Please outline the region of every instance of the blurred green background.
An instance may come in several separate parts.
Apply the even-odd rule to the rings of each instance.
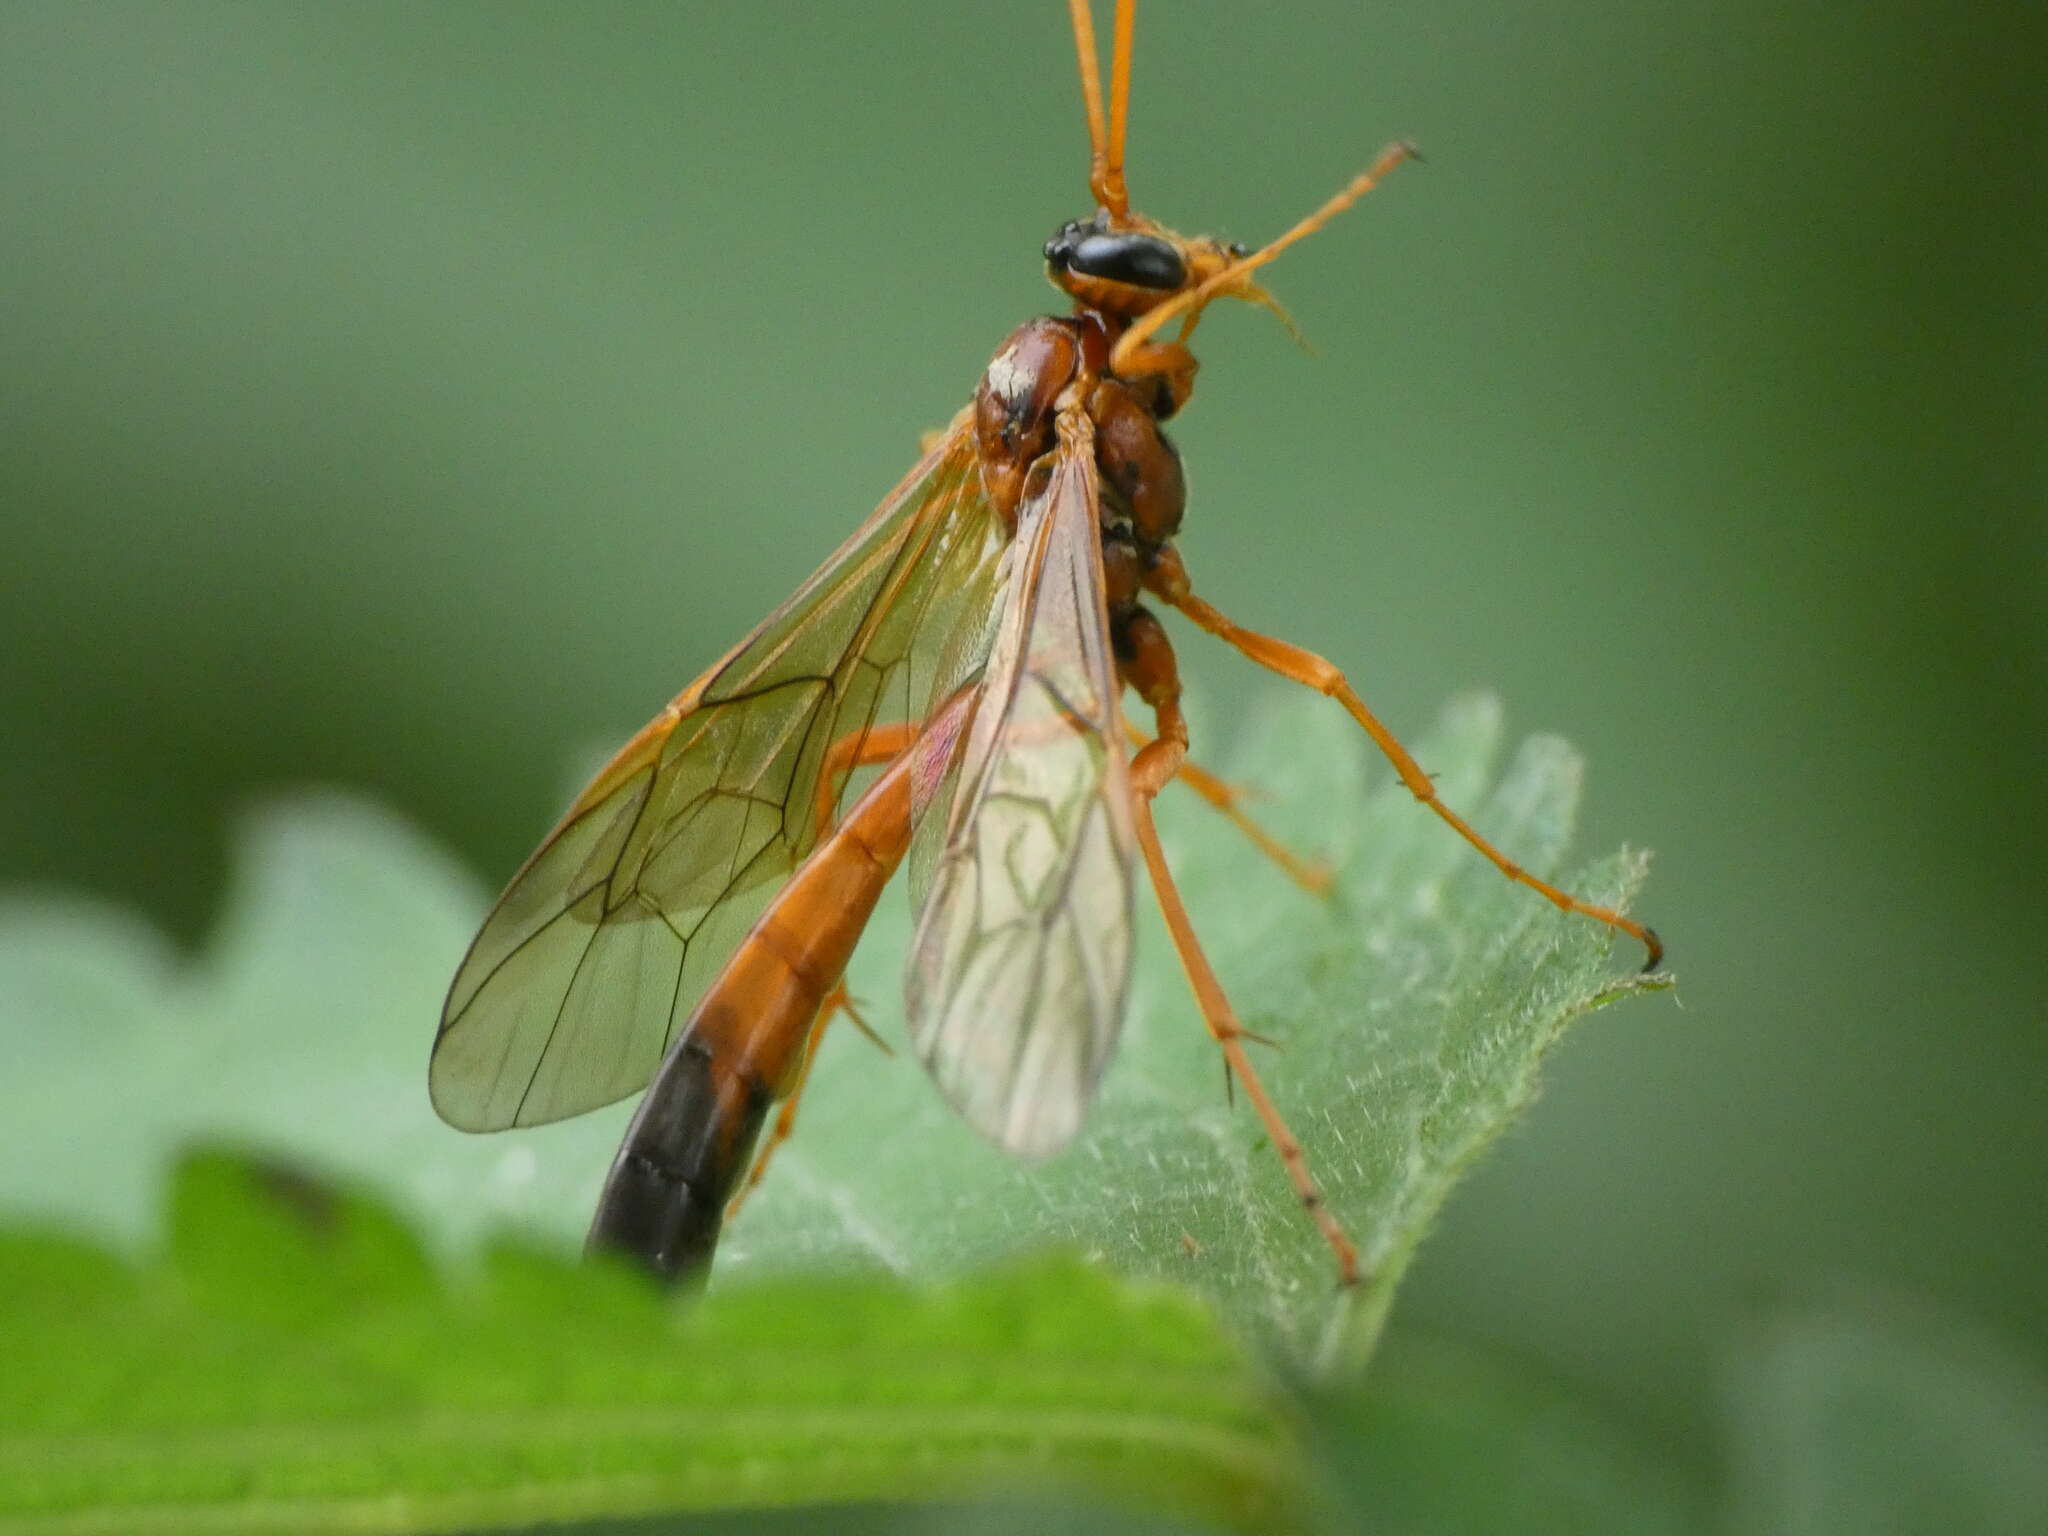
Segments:
[[[2046,25],[2038,5],[1905,3],[1159,4],[1142,15],[1132,152],[1134,198],[1170,223],[1256,242],[1320,200],[1388,137],[1414,135],[1431,156],[1273,271],[1316,354],[1250,311],[1205,324],[1201,388],[1177,430],[1194,485],[1184,549],[1199,586],[1225,610],[1328,652],[1397,728],[1419,729],[1454,690],[1497,688],[1519,727],[1564,732],[1592,761],[1586,849],[1632,840],[1659,850],[1647,913],[1671,942],[1681,996],[1602,1021],[1556,1060],[1545,1104],[1464,1190],[1409,1282],[1396,1322],[1533,1364],[1698,1458],[1727,1331],[1778,1296],[1842,1282],[1928,1299],[2046,1356],[2048,1003],[2037,929],[2048,900],[2048,517]],[[0,878],[134,901],[185,941],[203,935],[224,877],[224,817],[267,789],[323,780],[361,787],[419,821],[495,886],[548,824],[589,751],[622,736],[787,591],[895,479],[1014,322],[1050,306],[1037,246],[1085,205],[1084,148],[1063,8],[1033,5],[43,5],[0,7]],[[1224,740],[1257,682],[1240,660],[1191,637],[1198,748]]]

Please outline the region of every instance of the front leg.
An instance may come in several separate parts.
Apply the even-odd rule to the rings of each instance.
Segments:
[[[1177,414],[1191,395],[1200,363],[1184,343],[1187,327],[1181,340],[1168,342],[1146,341],[1127,349],[1120,344],[1112,352],[1109,366],[1112,376],[1134,386],[1155,385],[1161,396],[1153,415],[1161,420]]]

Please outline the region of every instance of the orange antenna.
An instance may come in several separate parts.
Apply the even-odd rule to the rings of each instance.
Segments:
[[[1107,206],[1109,157],[1101,90],[1100,71],[1093,24],[1091,0],[1068,0],[1076,48],[1078,66],[1091,147],[1090,189],[1098,203]]]
[[[1127,360],[1168,322],[1181,315],[1198,315],[1208,303],[1226,291],[1265,304],[1270,298],[1245,280],[1251,272],[1275,260],[1282,252],[1316,231],[1357,202],[1406,159],[1420,158],[1417,149],[1405,140],[1385,147],[1371,165],[1310,214],[1262,248],[1233,263],[1194,288],[1185,291],[1141,316],[1116,343],[1114,367]]]
[[[1129,203],[1124,169],[1136,0],[1117,0],[1106,161],[1097,195],[1114,216],[1127,215]]]

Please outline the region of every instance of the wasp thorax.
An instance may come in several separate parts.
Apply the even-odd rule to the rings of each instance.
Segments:
[[[1088,405],[1096,426],[1097,462],[1102,474],[1105,502],[1128,516],[1134,537],[1146,552],[1155,551],[1177,534],[1186,506],[1186,483],[1179,453],[1159,427],[1157,416],[1125,382],[1104,378],[1093,387]]]
[[[1002,344],[986,370],[974,403],[974,428],[983,484],[997,513],[1013,525],[1018,507],[1026,493],[1025,476],[1031,465],[1052,447],[1057,400],[1079,367],[1079,348],[1072,323],[1045,316],[1017,328]]]

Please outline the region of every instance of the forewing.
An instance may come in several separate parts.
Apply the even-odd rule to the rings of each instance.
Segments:
[[[1092,429],[1084,412],[1062,415],[1059,454],[1045,491],[1025,501],[1011,551],[1006,606],[975,720],[959,764],[944,841],[920,915],[906,987],[910,1036],[942,1092],[977,1130],[1016,1155],[1045,1156],[1070,1140],[1091,1103],[1120,1026],[1131,958],[1133,829],[1103,595]]]
[[[991,642],[1002,531],[983,498],[970,433],[957,423],[882,506],[779,611],[667,707],[597,777],[506,890],[479,932],[449,991],[430,1067],[430,1091],[441,1117],[464,1130],[490,1130],[562,1119],[615,1101],[644,1086],[694,1006],[815,838],[815,798],[826,749],[884,719],[919,719],[983,664]]]

